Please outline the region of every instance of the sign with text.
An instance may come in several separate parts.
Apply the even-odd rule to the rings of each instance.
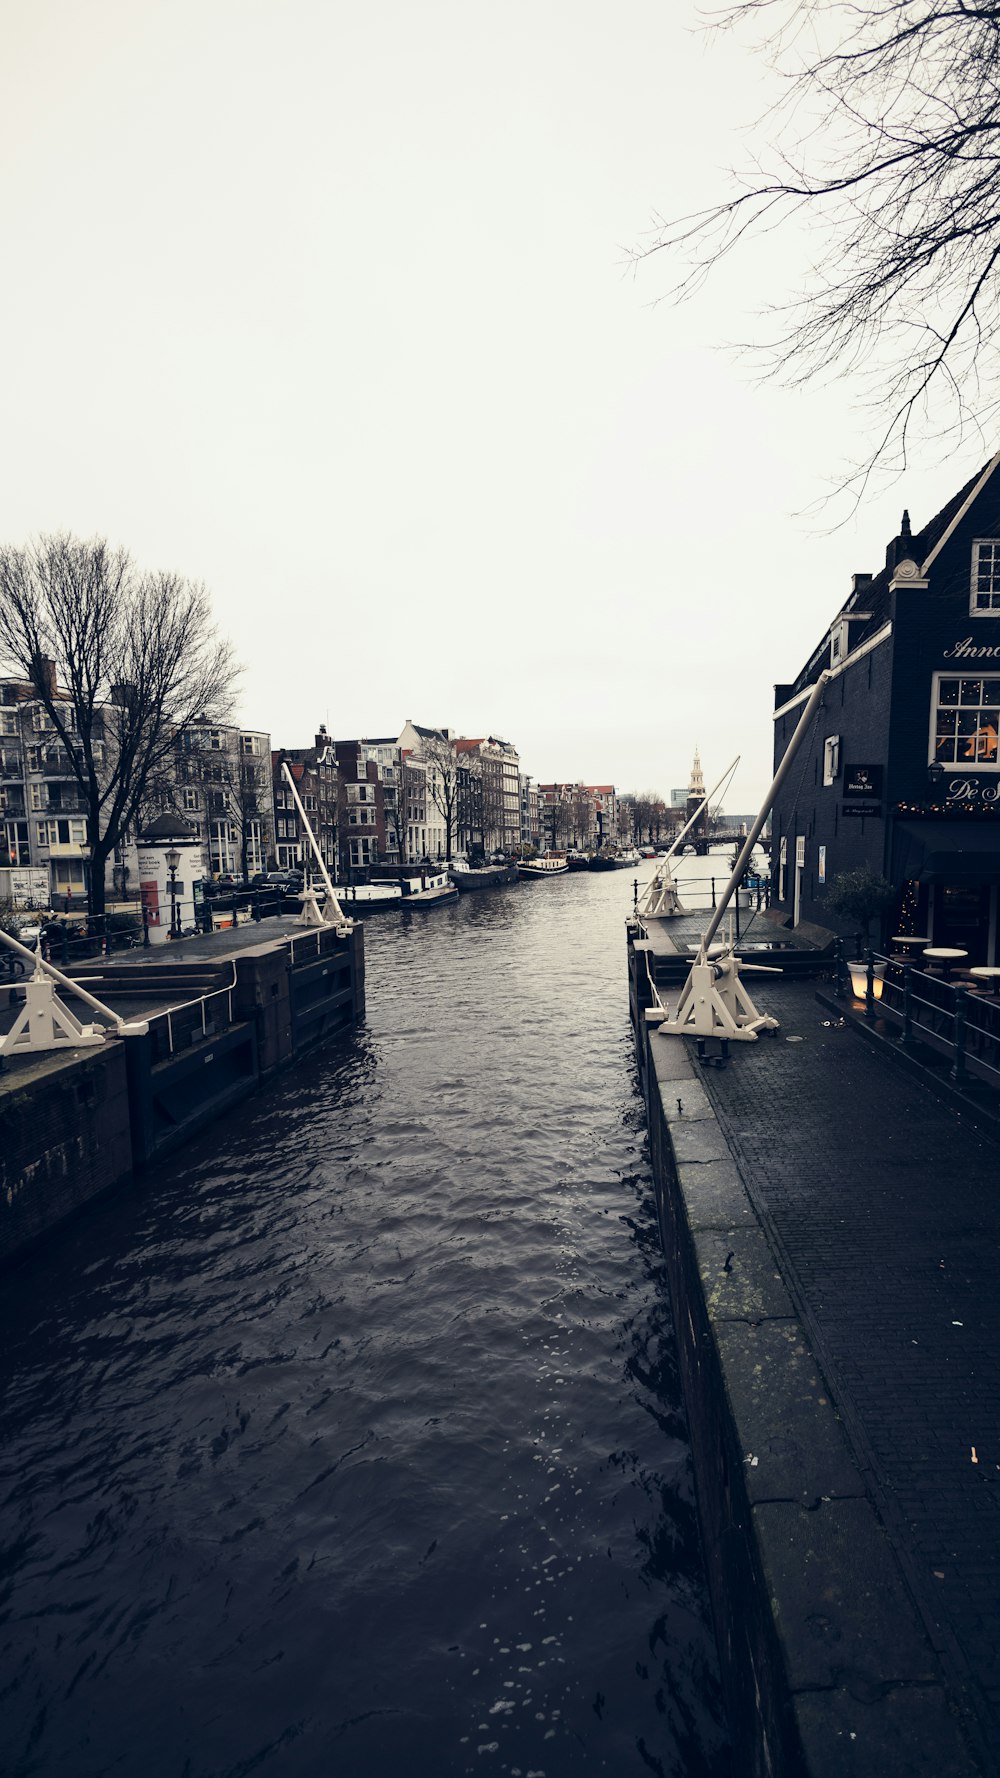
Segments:
[[[864,818],[881,818],[882,812],[881,803],[849,803],[845,802],[842,806],[842,816],[849,818],[853,817]]]
[[[882,777],[883,769],[881,764],[846,764],[844,770],[844,796],[852,799],[867,798],[878,800],[882,795]]]
[[[942,787],[945,800],[952,802],[971,802],[989,806],[1000,802],[1000,781],[994,776],[987,778],[961,776],[945,780]],[[935,798],[939,797],[942,791],[935,791]]]

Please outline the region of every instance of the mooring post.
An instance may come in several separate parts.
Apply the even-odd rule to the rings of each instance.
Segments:
[[[633,883],[633,908],[636,909],[638,901],[639,885],[638,879],[636,878]]]
[[[714,910],[716,907],[716,884],[715,877],[711,876],[711,905]]]

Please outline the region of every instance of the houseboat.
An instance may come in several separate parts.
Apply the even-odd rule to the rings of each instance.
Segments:
[[[518,876],[525,880],[533,880],[567,874],[569,867],[565,853],[552,851],[548,851],[537,858],[518,861]]]

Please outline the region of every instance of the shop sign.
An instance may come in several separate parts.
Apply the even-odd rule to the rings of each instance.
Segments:
[[[849,818],[853,817],[864,818],[882,818],[882,803],[850,803],[844,802],[842,806],[842,816]]]
[[[986,645],[975,642],[972,636],[968,636],[943,651],[943,659],[948,660],[987,660],[1000,659],[1000,645]]]
[[[973,777],[957,777],[951,779],[934,792],[936,797],[943,795],[946,801],[979,803],[988,806],[1000,802],[1000,782],[994,777],[985,778]]]
[[[826,880],[826,857],[827,849],[825,845],[818,846],[818,880],[820,884],[825,884]]]
[[[876,800],[882,797],[882,764],[847,764],[844,769],[844,796],[850,798],[870,798]]]

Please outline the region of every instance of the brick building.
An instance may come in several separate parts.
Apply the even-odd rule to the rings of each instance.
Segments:
[[[1000,476],[1000,452],[915,535],[907,513],[878,573],[855,573],[850,594],[795,680],[775,686],[774,758],[780,761],[820,670],[833,670],[820,708],[779,796],[772,815],[772,898],[792,925],[808,920],[834,930],[846,930],[829,911],[828,896],[835,876],[866,864],[891,882],[894,899],[885,916],[884,935],[909,932],[968,951],[969,963],[996,963],[1000,950]]]

